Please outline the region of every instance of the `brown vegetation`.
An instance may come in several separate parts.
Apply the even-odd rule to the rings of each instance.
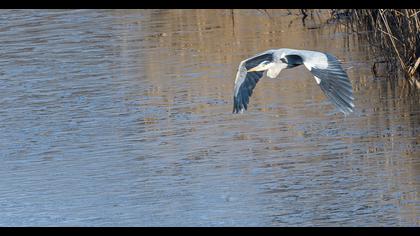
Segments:
[[[419,77],[420,73],[420,21],[419,19],[420,9],[404,9],[400,10],[392,9],[352,9],[350,10],[332,10],[332,16],[338,18],[346,15],[349,23],[348,26],[359,32],[367,31],[366,37],[369,42],[378,52],[386,63],[389,64],[389,72],[395,71],[395,68],[400,68],[412,85],[415,84],[417,88],[420,88],[420,81]]]

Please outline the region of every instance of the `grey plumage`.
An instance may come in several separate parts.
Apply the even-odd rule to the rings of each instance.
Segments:
[[[245,60],[240,63],[235,81],[234,92],[234,101],[233,112],[236,113],[246,110],[249,103],[249,97],[251,96],[256,85],[266,71],[268,76],[273,78],[278,76],[282,69],[289,69],[303,64],[314,76],[317,83],[330,101],[336,106],[338,110],[346,114],[351,113],[354,109],[354,97],[351,83],[346,73],[342,68],[339,61],[331,54],[313,51],[289,49],[278,49],[276,50],[269,50]]]

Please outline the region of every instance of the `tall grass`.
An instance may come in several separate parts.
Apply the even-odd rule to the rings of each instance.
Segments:
[[[420,88],[420,9],[404,9],[400,10],[396,9],[351,9],[349,10],[332,10],[331,12],[333,17],[339,17],[343,15],[347,16],[350,22],[349,26],[358,32],[367,31],[367,39],[372,46],[376,48],[386,62],[391,65],[389,72],[395,71],[395,68],[400,68],[410,82],[418,88]]]

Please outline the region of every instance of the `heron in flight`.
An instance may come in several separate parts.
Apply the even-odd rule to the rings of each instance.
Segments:
[[[337,58],[331,54],[314,51],[290,49],[278,49],[268,50],[245,60],[240,63],[236,77],[234,89],[234,102],[233,113],[242,112],[247,109],[250,97],[257,83],[266,71],[267,76],[271,78],[276,78],[282,70],[292,68],[303,64],[313,75],[317,84],[329,99],[336,106],[338,110],[342,112],[346,115],[353,111],[354,107],[352,85],[346,73],[342,68]]]

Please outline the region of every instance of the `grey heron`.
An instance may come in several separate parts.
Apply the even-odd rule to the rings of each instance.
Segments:
[[[340,111],[346,115],[353,111],[354,107],[354,99],[352,85],[346,73],[341,66],[340,63],[336,57],[328,53],[314,51],[283,48],[281,49],[274,49],[265,51],[242,61],[239,66],[235,81],[234,92],[234,102],[233,113],[242,112],[247,109],[250,95],[251,96],[256,85],[266,71],[267,76],[271,78],[275,78],[280,74],[281,70],[295,67],[303,64],[312,74],[323,92],[336,107]]]

